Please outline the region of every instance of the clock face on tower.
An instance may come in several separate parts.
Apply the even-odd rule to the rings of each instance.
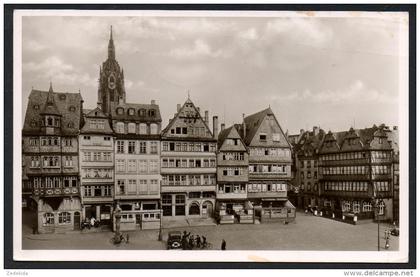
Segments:
[[[115,78],[114,74],[111,74],[108,79],[108,87],[111,89],[115,89],[116,85]]]

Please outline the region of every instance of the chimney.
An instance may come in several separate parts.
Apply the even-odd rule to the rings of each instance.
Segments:
[[[221,131],[224,131],[225,127],[225,123],[222,123],[221,126]]]
[[[177,112],[179,112],[181,108],[181,104],[177,104]]]
[[[398,126],[393,126],[393,130],[398,130]]]
[[[243,112],[243,136],[245,139],[246,135],[246,128],[245,119],[245,115]]]
[[[208,126],[209,124],[209,113],[206,109],[205,114],[205,122]]]
[[[216,139],[218,138],[218,118],[217,116],[213,116],[213,138]]]
[[[315,126],[314,125],[313,130],[314,136],[317,136],[319,133],[319,127]]]
[[[300,129],[300,133],[301,135],[305,132],[304,129]]]
[[[156,103],[156,101],[155,100],[151,100],[151,105],[155,105]]]

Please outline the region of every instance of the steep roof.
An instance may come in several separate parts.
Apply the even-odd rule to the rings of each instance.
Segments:
[[[249,145],[256,134],[261,124],[264,120],[264,118],[268,115],[273,115],[282,133],[286,140],[288,145],[291,146],[278,121],[270,107],[261,111],[248,116],[244,118],[244,120],[246,127],[246,135],[244,138],[243,125],[238,124],[237,127],[239,128],[238,131],[246,145]]]
[[[221,131],[220,132],[218,138],[218,148],[219,150],[222,145],[225,139],[226,139],[233,127],[233,126],[230,127],[225,129]]]
[[[115,104],[111,103],[111,115],[112,119],[119,120],[123,120],[145,122],[154,122],[159,123],[162,121],[160,112],[159,105],[155,104],[141,104],[125,103],[121,103]],[[134,109],[134,114],[129,116],[129,112],[128,114],[129,109]],[[149,111],[154,111],[154,115],[150,115]],[[119,114],[117,111],[122,109],[122,114]],[[141,112],[144,111],[144,114]]]
[[[212,132],[209,127],[208,125],[202,117],[199,111],[195,105],[191,100],[189,97],[188,97],[184,104],[175,115],[172,119],[170,119],[169,123],[162,131],[162,136],[165,136],[184,111],[187,107],[192,109],[194,112],[194,114],[190,116],[196,120],[200,120],[203,123],[211,137],[212,137]]]
[[[41,131],[42,114],[46,113],[44,111],[57,113],[57,115],[61,115],[61,135],[77,135],[79,131],[81,123],[82,104],[83,100],[80,93],[55,92],[38,90],[33,89],[30,93],[23,126],[23,134],[39,135]],[[53,101],[55,106],[54,110],[49,110],[47,103]],[[49,93],[51,97],[48,97]]]

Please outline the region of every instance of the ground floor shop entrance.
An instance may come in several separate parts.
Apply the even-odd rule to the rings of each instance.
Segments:
[[[109,203],[105,204],[87,204],[83,206],[83,219],[84,221],[88,221],[90,222],[93,218],[94,220],[95,221],[99,221],[100,226],[101,225],[109,225],[112,223],[111,218],[112,213],[113,209],[113,205],[112,203]]]
[[[215,198],[215,192],[191,192],[189,193],[167,193],[161,195],[162,199],[162,212],[164,217],[174,217],[203,218],[212,218],[214,214]]]

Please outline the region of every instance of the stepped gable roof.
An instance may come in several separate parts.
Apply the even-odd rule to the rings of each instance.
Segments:
[[[317,152],[320,148],[321,147],[323,142],[326,135],[325,131],[323,129],[319,129],[319,132],[315,135],[315,131],[307,131],[303,134],[298,142],[295,146],[295,151],[303,151],[308,152],[311,154],[315,154],[312,152]]]
[[[100,108],[95,108],[85,115],[86,118],[84,126],[81,128],[80,133],[83,134],[89,134],[87,133],[96,134],[113,134],[113,130],[110,126],[107,115],[106,116]],[[104,129],[92,128],[89,121],[96,118],[100,119],[104,119],[105,121]]]
[[[159,123],[162,121],[160,112],[159,105],[155,104],[143,104],[125,103],[121,103],[115,104],[111,103],[111,118],[117,120],[128,121],[151,122]],[[134,114],[130,116],[129,111],[130,109],[134,109]],[[118,111],[122,111],[122,114],[119,114]],[[155,111],[152,115],[151,111]]]
[[[201,115],[201,114],[195,105],[191,100],[189,96],[183,105],[180,109],[175,115],[171,120],[170,118],[169,124],[162,130],[162,134],[164,134],[168,132],[181,113],[184,109],[187,104],[191,104],[194,110],[198,116],[197,119],[201,120],[204,124],[210,134],[212,134],[212,132],[207,124]]]
[[[43,118],[43,114],[53,112],[61,115],[61,135],[77,135],[79,131],[81,123],[81,112],[83,100],[80,93],[70,93],[45,91],[32,89],[28,98],[28,103],[22,132],[25,134],[31,134],[36,135],[41,133],[41,123]],[[47,103],[54,101],[54,111],[47,107]]]

